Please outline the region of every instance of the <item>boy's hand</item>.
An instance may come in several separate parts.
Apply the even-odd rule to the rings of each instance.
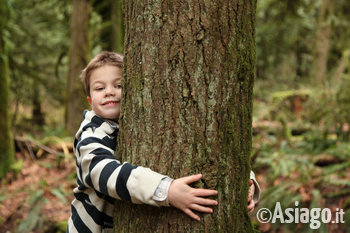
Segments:
[[[254,194],[255,190],[255,187],[252,180],[249,180],[249,184],[248,199],[248,212],[249,214],[253,212],[255,205],[255,203],[253,199]]]
[[[170,186],[169,190],[168,195],[169,204],[181,210],[192,218],[199,221],[200,217],[191,211],[193,210],[206,213],[212,213],[212,209],[205,206],[212,205],[216,205],[218,204],[216,200],[208,199],[203,197],[217,195],[217,190],[201,189],[191,188],[188,184],[198,181],[202,177],[201,173],[196,175],[188,176],[183,178],[175,179]]]

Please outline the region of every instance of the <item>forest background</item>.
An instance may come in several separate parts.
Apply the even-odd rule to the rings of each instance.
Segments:
[[[345,224],[322,224],[318,232],[350,232],[350,90],[350,3],[345,0],[299,0],[293,1],[259,0],[257,9],[256,46],[256,75],[254,93],[252,167],[263,190],[260,203],[255,210],[265,207],[273,210],[276,202],[280,202],[284,208],[293,207],[296,200],[304,207],[330,208],[334,213],[338,207],[345,210]],[[123,31],[120,1],[105,0],[101,1],[35,0],[1,0],[1,18],[9,17],[0,35],[7,51],[9,86],[9,117],[16,153],[8,173],[1,178],[0,191],[0,232],[65,232],[75,180],[74,156],[71,151],[75,124],[68,119],[81,120],[81,108],[87,108],[87,100],[83,98],[74,103],[77,98],[71,95],[76,92],[71,82],[78,77],[81,69],[76,69],[74,64],[85,64],[94,55],[103,50],[123,51]],[[303,232],[312,232],[307,224],[260,224],[255,217],[256,211],[251,215],[261,232]],[[5,83],[1,78],[1,85],[6,87]],[[7,130],[1,129],[2,134]],[[3,68],[0,73],[5,74]]]

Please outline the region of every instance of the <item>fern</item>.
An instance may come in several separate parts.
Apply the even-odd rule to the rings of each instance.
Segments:
[[[40,213],[43,205],[46,201],[46,199],[42,197],[43,191],[44,190],[40,190],[33,192],[29,197],[28,203],[29,203],[31,209],[26,219],[20,222],[18,226],[17,231],[22,233],[32,232],[36,227],[41,228],[42,224],[43,224],[44,220]]]
[[[67,201],[64,195],[61,190],[57,189],[53,189],[52,191],[51,189],[51,193],[57,197],[64,203],[65,203],[66,205]]]

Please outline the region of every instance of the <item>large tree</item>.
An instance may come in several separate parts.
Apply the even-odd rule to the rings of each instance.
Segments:
[[[115,232],[253,232],[250,219],[246,210],[248,185],[250,167],[251,137],[252,92],[254,77],[255,55],[255,30],[256,0],[186,1],[156,0],[152,1],[124,1],[125,27],[125,59],[122,113],[120,121],[119,148],[122,161],[129,161],[134,164],[146,166],[175,178],[202,172],[203,176],[198,186],[218,190],[218,205],[213,214],[203,215],[200,222],[194,221],[175,208],[157,208],[143,205],[139,206],[121,202],[116,203],[115,224]]]
[[[0,128],[1,132],[0,137],[0,180],[10,169],[11,165],[14,161],[14,150],[13,139],[10,126],[9,107],[8,96],[9,98],[9,83],[8,64],[8,60],[5,41],[5,30],[8,20],[9,15],[8,0],[0,0],[0,97],[1,101],[0,108]]]
[[[72,135],[74,135],[78,129],[81,122],[82,111],[87,107],[87,103],[82,83],[80,81],[80,74],[82,70],[87,64],[90,57],[89,30],[89,15],[91,8],[90,0],[73,0],[73,8],[71,20],[71,42],[69,58],[69,67],[67,85],[67,91],[68,91],[66,103],[66,127],[68,132]]]

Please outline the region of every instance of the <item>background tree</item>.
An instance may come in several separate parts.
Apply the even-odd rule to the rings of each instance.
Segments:
[[[112,12],[112,18],[111,16],[112,24],[112,36],[113,34],[112,41],[112,50],[121,53],[123,53],[124,43],[124,28],[123,17],[122,4],[122,0],[115,0],[113,1],[112,2],[112,8],[111,6]]]
[[[315,84],[320,84],[324,85],[326,80],[327,74],[328,56],[330,48],[331,43],[330,42],[332,31],[330,16],[332,18],[334,9],[332,1],[326,0],[322,0],[319,10],[317,20],[317,27],[315,40],[314,57],[312,72],[312,79]]]
[[[9,104],[9,83],[8,66],[7,47],[6,43],[5,32],[9,16],[8,0],[1,0],[0,3],[0,96],[1,100],[0,109],[0,127],[1,131],[0,138],[0,180],[10,169],[11,165],[14,161],[14,150],[13,139],[10,125]]]
[[[83,110],[87,108],[87,102],[82,84],[80,80],[80,74],[82,70],[87,64],[90,57],[89,30],[89,16],[91,9],[90,0],[73,0],[73,9],[71,19],[71,42],[69,56],[69,66],[67,86],[66,113],[65,121],[66,123],[66,128],[70,135],[74,135],[79,127]]]
[[[98,42],[102,49],[102,50],[113,51],[123,53],[124,23],[123,25],[122,10],[122,0],[105,0],[103,1],[94,1],[93,7],[95,11],[99,14],[101,18],[100,35],[100,39]]]
[[[256,1],[238,1],[227,0],[219,2],[211,1],[154,1],[148,4],[142,2],[124,1],[125,10],[126,36],[123,109],[120,121],[121,129],[119,141],[121,160],[149,167],[156,171],[177,177],[198,173],[204,174],[200,186],[218,190],[218,205],[213,214],[203,216],[201,222],[195,222],[181,212],[172,208],[161,209],[145,206],[136,206],[121,202],[117,203],[115,220],[116,232],[140,231],[157,232],[252,232],[252,227],[246,210],[248,181],[250,168],[252,99],[255,59],[255,21]]]

